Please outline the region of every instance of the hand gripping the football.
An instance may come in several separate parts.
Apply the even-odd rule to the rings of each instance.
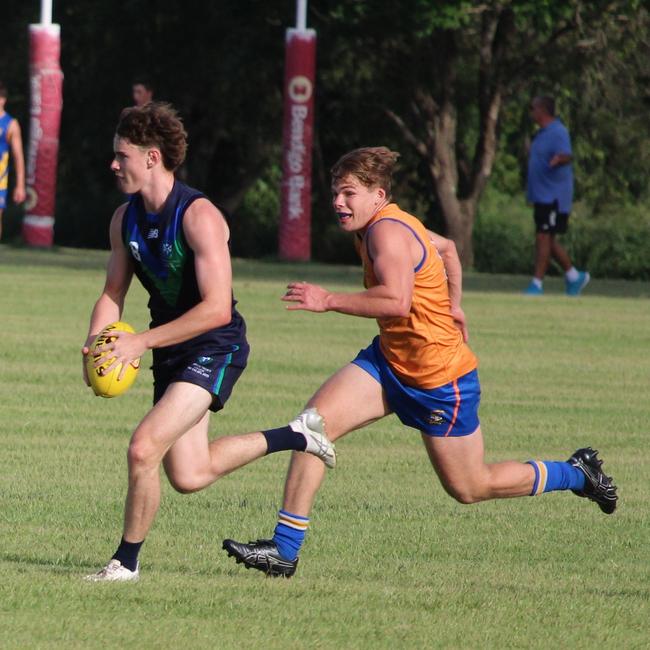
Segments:
[[[142,340],[141,335],[116,329],[110,332],[110,336],[105,344],[96,346],[94,350],[95,355],[102,355],[95,359],[94,367],[97,368],[110,361],[110,365],[105,368],[105,373],[109,372],[121,364],[121,370],[117,380],[122,380],[128,366],[137,362],[147,349]]]

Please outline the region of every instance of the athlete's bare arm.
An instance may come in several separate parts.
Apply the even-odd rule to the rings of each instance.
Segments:
[[[186,211],[183,222],[184,232],[187,242],[194,252],[197,283],[202,299],[198,304],[179,317],[163,325],[135,334],[116,332],[114,341],[98,350],[115,358],[109,369],[121,363],[125,366],[142,355],[148,349],[164,347],[185,341],[217,327],[227,324],[231,320],[232,274],[228,244],[229,232],[224,217],[215,206],[205,199],[197,199]]]
[[[10,145],[12,154],[16,180],[13,195],[14,202],[19,203],[23,202],[26,198],[25,179],[25,168],[21,130],[18,122],[15,118],[10,124],[7,133],[7,139]]]
[[[448,291],[451,303],[451,312],[457,326],[462,332],[464,341],[467,342],[468,338],[468,333],[465,315],[461,307],[462,291],[462,267],[455,244],[453,240],[445,238],[429,230],[427,230],[431,243],[435,246],[443,261],[447,276]]]
[[[86,342],[82,349],[82,354],[85,358],[94,339],[102,330],[105,326],[120,319],[122,313],[124,302],[133,274],[133,269],[127,252],[123,244],[121,234],[122,219],[127,205],[123,204],[115,212],[112,218],[109,231],[111,251],[108,263],[105,284],[104,288],[92,311]],[[89,386],[85,362],[83,362],[83,375],[85,383]]]
[[[376,224],[368,235],[368,249],[373,262],[373,269],[379,284],[362,292],[350,293],[333,293],[317,285],[299,282],[288,285],[288,292],[282,299],[292,303],[287,309],[299,309],[318,312],[335,311],[346,314],[372,318],[403,317],[409,315],[414,282],[414,268],[420,260],[422,253],[421,247],[409,230],[397,223],[387,221]]]
[[[185,214],[183,223],[185,236],[190,247],[194,251],[197,282],[202,301],[178,318],[166,324],[142,333],[148,349],[167,346],[187,340],[214,328],[229,324],[232,314],[232,273],[230,255],[228,246],[229,230],[224,217],[218,209],[206,199],[198,199],[190,206]]]

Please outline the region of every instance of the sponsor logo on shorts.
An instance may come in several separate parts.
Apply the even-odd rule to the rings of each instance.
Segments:
[[[439,409],[431,411],[429,416],[426,422],[431,425],[442,425],[445,420],[445,412]]]
[[[209,378],[210,374],[208,370],[203,366],[195,362],[188,368],[189,371],[194,373],[204,378]]]
[[[194,363],[191,364],[188,369],[189,371],[198,375],[204,378],[210,378],[210,370],[209,365],[213,362],[214,358],[210,356],[199,356]]]

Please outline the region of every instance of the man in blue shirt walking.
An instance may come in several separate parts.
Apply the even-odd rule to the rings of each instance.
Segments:
[[[572,151],[569,133],[560,120],[555,117],[555,102],[551,97],[541,96],[533,99],[530,106],[531,117],[540,127],[533,140],[529,155],[527,189],[527,198],[534,206],[534,216],[536,227],[536,252],[534,276],[524,293],[528,295],[543,295],[543,280],[552,257],[559,263],[565,273],[566,294],[573,296],[578,296],[591,278],[587,271],[578,271],[573,265],[567,252],[557,240],[556,235],[566,233],[572,204],[573,192]]]

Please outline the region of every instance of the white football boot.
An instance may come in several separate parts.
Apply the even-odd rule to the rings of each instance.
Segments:
[[[137,581],[139,578],[139,562],[134,572],[122,565],[120,561],[116,559],[111,559],[107,565],[97,573],[85,576],[83,580],[94,582],[110,582]]]
[[[328,468],[334,468],[336,464],[336,454],[334,445],[327,437],[325,433],[324,421],[322,417],[318,412],[316,408],[312,407],[305,410],[295,419],[289,423],[289,427],[296,432],[302,433],[306,439],[307,445],[305,452],[313,454],[322,460]]]

